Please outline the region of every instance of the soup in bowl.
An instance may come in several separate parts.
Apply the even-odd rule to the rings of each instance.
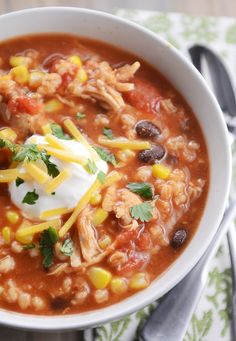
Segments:
[[[3,310],[2,321],[6,323],[7,317],[14,315],[14,326],[48,329],[79,327],[103,322],[134,310],[160,296],[180,280],[201,256],[212,237],[222,214],[229,186],[230,156],[224,123],[214,99],[202,80],[188,63],[170,46],[143,29],[111,16],[84,10],[57,8],[26,11],[3,16],[0,25],[14,20],[14,34],[8,31],[0,45],[0,93],[1,99],[0,132],[1,164],[0,177],[1,186],[0,279],[0,305]],[[58,28],[59,18],[69,21],[63,30]],[[46,26],[39,29],[39,18],[45,15]],[[153,51],[144,52],[148,44],[154,44]],[[211,139],[217,132],[221,138],[213,143]],[[166,71],[167,67],[174,74],[175,82]],[[129,41],[133,36],[137,39],[129,46]],[[29,24],[26,28],[22,23],[23,18]],[[148,55],[155,56],[155,63]],[[126,30],[129,39],[122,34]],[[27,326],[26,319],[33,323]]]

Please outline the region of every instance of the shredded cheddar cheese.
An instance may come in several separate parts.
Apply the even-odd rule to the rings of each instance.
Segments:
[[[8,183],[13,181],[16,180],[16,179],[19,175],[19,170],[15,168],[13,169],[0,170],[0,183]]]
[[[43,170],[41,169],[35,164],[31,162],[24,164],[24,167],[27,172],[37,183],[42,184],[46,183],[50,178],[48,174]]]
[[[100,159],[96,152],[95,151],[84,137],[80,132],[75,125],[70,119],[66,119],[65,121],[64,119],[64,125],[68,131],[76,140],[84,145],[89,152],[91,157],[93,161],[97,161]]]
[[[71,152],[71,149],[69,148],[64,144],[57,138],[51,134],[46,134],[45,139],[45,140],[51,147],[56,148],[62,150]]]
[[[89,189],[79,202],[76,207],[69,219],[66,222],[61,228],[59,231],[59,237],[63,237],[69,230],[75,222],[79,214],[85,207],[89,202],[93,193],[97,191],[100,187],[101,189],[101,184],[99,180],[96,180]]]
[[[54,178],[49,182],[46,185],[45,190],[47,194],[50,194],[54,192],[58,186],[62,184],[65,180],[69,178],[70,174],[70,172],[66,169],[61,172]]]
[[[47,219],[52,217],[59,216],[69,213],[73,210],[72,209],[62,208],[55,208],[57,209],[53,209],[42,212],[40,216],[40,219],[43,220]]]
[[[111,172],[107,175],[104,183],[102,187],[104,188],[110,186],[115,183],[122,179],[123,175],[120,173],[116,171],[113,171]]]
[[[123,138],[122,139],[120,138],[110,140],[103,137],[104,136],[99,136],[98,141],[100,144],[108,147],[115,148],[123,149],[138,150],[143,150],[152,148],[150,143],[146,141],[130,140]]]
[[[43,231],[49,228],[50,226],[55,228],[59,228],[61,224],[61,220],[59,219],[54,219],[56,220],[51,220],[47,222],[42,223],[21,228],[17,230],[16,235],[17,240],[21,239],[20,238],[35,234]]]
[[[38,149],[41,150],[46,150],[49,155],[54,156],[61,160],[68,162],[74,162],[84,166],[85,165],[87,164],[87,159],[84,157],[75,155],[73,152],[69,152],[67,151],[54,148],[43,145],[38,145]]]

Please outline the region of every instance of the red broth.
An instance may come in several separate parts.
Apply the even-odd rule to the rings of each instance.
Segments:
[[[191,109],[180,94],[160,73],[138,57],[102,42],[68,35],[45,34],[21,37],[0,43],[0,93],[1,97],[0,120],[0,139],[1,143],[0,170],[19,167],[27,159],[13,160],[27,138],[35,134],[44,135],[46,130],[54,134],[59,141],[65,141],[60,137],[72,138],[65,125],[65,119],[70,119],[92,147],[102,148],[113,162],[108,164],[108,171],[104,181],[115,171],[122,179],[105,187],[104,183],[99,187],[99,193],[91,199],[79,213],[74,223],[65,235],[58,237],[61,226],[53,230],[59,240],[51,242],[48,225],[44,232],[30,234],[27,241],[19,238],[17,232],[20,228],[41,223],[46,220],[31,219],[13,203],[9,189],[9,180],[0,182],[0,306],[5,309],[27,313],[55,315],[81,312],[95,309],[116,303],[144,288],[170,266],[186,247],[196,231],[206,203],[209,181],[209,163],[205,141],[200,127]],[[130,144],[124,148],[118,148],[107,144],[121,141],[120,137]],[[16,137],[11,139],[11,147],[4,142],[10,138],[4,134],[9,127]],[[62,226],[67,221],[72,212],[60,216]],[[134,149],[142,142],[147,142],[150,148]],[[94,215],[99,211],[100,224],[94,223]],[[63,249],[66,239],[70,245],[69,251]],[[51,253],[45,262],[45,251]],[[36,149],[41,160],[39,146],[35,145]],[[73,263],[75,253],[77,257],[76,267]],[[46,251],[43,238],[47,239]],[[28,182],[36,181],[29,177]]]

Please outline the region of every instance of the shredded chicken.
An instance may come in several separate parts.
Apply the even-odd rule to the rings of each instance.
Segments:
[[[113,208],[114,204],[115,205],[117,198],[117,189],[116,185],[109,186],[104,196],[102,204],[102,208],[106,211],[108,212],[112,212]]]
[[[64,271],[65,273],[66,268],[68,267],[68,263],[63,262],[65,263],[60,263],[52,266],[50,269],[49,273],[47,274],[50,276],[58,276],[62,274]]]
[[[113,209],[115,213],[117,218],[121,220],[121,224],[124,225],[128,225],[132,223],[133,219],[130,214],[130,208],[136,205],[138,205],[142,203],[142,201],[139,196],[131,192],[127,189],[122,189],[118,192],[119,198],[118,196],[118,200],[113,207]]]
[[[123,228],[130,229],[137,229],[138,225],[137,221],[132,218],[130,214],[130,208],[134,206],[143,203],[139,196],[131,192],[127,189],[122,189],[117,191],[116,186],[110,186],[107,190],[104,196],[102,205],[103,209],[109,212],[113,211],[118,219],[120,219],[120,223]]]
[[[116,112],[120,111],[121,109],[125,107],[125,103],[122,97],[122,92],[130,91],[134,89],[134,83],[127,83],[134,75],[140,66],[140,62],[136,62],[131,65],[126,65],[122,67],[117,69],[113,69],[107,62],[98,62],[93,60],[89,60],[85,65],[85,69],[88,75],[88,81],[83,84],[77,79],[76,79],[69,84],[68,89],[69,93],[76,96],[87,99],[97,100],[107,109]]]
[[[97,238],[96,240],[94,228],[91,221],[91,217],[92,217],[90,208],[85,208],[81,213],[78,219],[77,227],[79,238],[81,250],[84,259],[89,262],[93,260],[93,258],[97,256],[101,251],[98,245]]]
[[[70,261],[71,267],[77,267],[81,265],[81,256],[79,244],[79,239],[77,235],[78,234],[74,234],[73,239],[73,252],[71,256],[70,257]]]

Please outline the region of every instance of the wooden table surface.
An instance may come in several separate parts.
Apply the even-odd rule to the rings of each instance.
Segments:
[[[151,10],[179,12],[196,15],[228,16],[232,16],[236,17],[236,0],[144,0],[66,0],[0,0],[0,14],[16,10],[34,7],[53,6],[71,6],[88,8],[110,12],[117,8],[130,8]],[[11,328],[0,327],[0,341],[78,341],[82,340],[81,332],[59,333],[33,333],[9,329]]]

